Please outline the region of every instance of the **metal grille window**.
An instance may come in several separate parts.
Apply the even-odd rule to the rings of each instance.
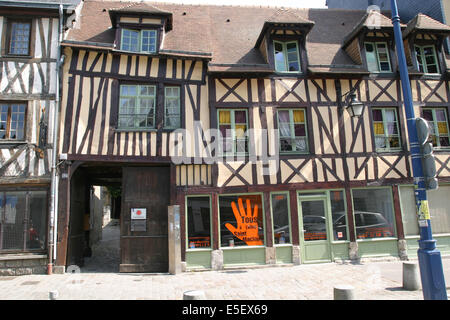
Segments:
[[[278,111],[278,125],[280,141],[280,152],[284,153],[291,152],[304,153],[308,152],[307,134],[307,130],[305,116],[305,109],[282,109]]]
[[[140,30],[122,29],[121,50],[127,51],[152,53],[156,52],[156,38],[157,34],[156,30]]]
[[[25,125],[26,105],[22,103],[0,103],[0,139],[23,140],[25,131]]]
[[[14,55],[29,55],[29,49],[31,29],[31,22],[14,22],[14,21],[10,23],[10,30],[9,49],[8,53]]]
[[[375,141],[375,144],[377,151],[397,151],[401,149],[400,135],[398,123],[397,110],[394,108],[372,108],[373,125]]]
[[[365,47],[366,55],[368,70],[371,72],[391,72],[391,67],[390,63],[388,45],[384,42],[365,42]]]
[[[436,53],[435,48],[433,45],[429,46],[418,46],[416,45],[415,47],[417,63],[418,63],[419,71],[422,72],[426,73],[435,74],[439,73],[439,69],[438,66]]]
[[[446,148],[450,147],[450,137],[448,121],[447,113],[445,108],[423,108],[423,118],[428,121],[430,132],[430,137],[434,147],[439,148]]]
[[[46,246],[46,233],[47,227],[46,223],[47,211],[47,191],[7,191],[5,192],[0,192],[0,251],[22,251],[43,250]]]
[[[152,85],[121,85],[120,88],[119,113],[118,124],[118,128],[123,129],[147,129],[155,127],[155,110],[156,90],[156,86]]]
[[[275,67],[276,71],[283,72],[300,72],[300,61],[298,48],[297,41],[286,42],[274,41]]]
[[[165,128],[180,128],[180,87],[165,87]]]
[[[243,154],[248,152],[248,138],[246,133],[247,129],[247,110],[218,110],[219,125],[219,129],[221,133],[222,137],[222,152],[226,154]]]

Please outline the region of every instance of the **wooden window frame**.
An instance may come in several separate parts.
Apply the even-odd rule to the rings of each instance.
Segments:
[[[430,110],[432,111],[433,123],[435,130],[434,135],[436,136],[437,146],[433,146],[433,149],[442,150],[449,150],[450,146],[440,146],[440,142],[439,139],[440,137],[437,124],[436,115],[436,110],[440,109],[444,111],[446,120],[447,130],[447,135],[450,141],[450,132],[449,119],[447,109],[446,107],[423,107],[421,111],[422,111],[422,116],[424,110]]]
[[[164,128],[167,129],[176,129],[181,128],[181,88],[180,86],[172,85],[168,85],[164,87]],[[167,125],[167,120],[168,116],[166,111],[167,103],[167,98],[177,98],[178,100],[178,115],[179,125],[177,126],[171,126]],[[177,88],[178,90],[178,96],[176,97],[170,96],[172,97],[168,97],[167,92],[168,87],[169,88]],[[170,116],[170,118],[175,118],[175,116]]]
[[[23,58],[31,58],[34,53],[34,45],[33,47],[34,39],[34,20],[31,18],[27,18],[16,16],[12,16],[10,17],[5,17],[6,22],[4,25],[4,36],[2,54],[4,56]],[[10,52],[11,46],[12,27],[12,23],[25,23],[29,24],[30,28],[30,32],[28,40],[28,54],[16,54]]]
[[[280,155],[297,154],[310,154],[309,145],[308,127],[307,120],[307,112],[306,108],[280,108],[278,109],[277,110],[277,126],[279,134],[279,141],[278,141],[280,144],[279,148]],[[295,135],[295,125],[293,113],[293,112],[297,110],[300,110],[304,112],[304,123],[300,122],[296,124],[304,124],[305,126],[305,131],[306,151],[283,151],[281,150],[281,146],[280,139],[281,141],[280,128],[280,124],[278,112],[281,111],[289,111],[289,120],[291,139],[294,139],[298,137],[296,136]]]
[[[270,209],[271,213],[272,229],[272,242],[275,247],[290,246],[292,246],[293,242],[292,233],[291,212],[290,195],[289,191],[272,191],[274,192],[270,192]],[[289,233],[290,237],[289,242],[285,242],[284,244],[280,243],[277,244],[275,241],[274,211],[273,202],[273,197],[279,195],[281,195],[286,196],[287,206],[287,211],[289,227]]]
[[[296,40],[291,40],[285,41],[273,39],[273,45],[274,67],[276,71],[276,72],[285,73],[300,73],[302,72],[302,68],[300,56],[300,49],[299,42]],[[287,45],[295,42],[297,51],[296,49],[297,61],[299,66],[299,70],[297,71],[289,71],[289,62],[288,58]],[[284,62],[286,70],[277,70],[276,59],[276,53],[275,46],[277,43],[282,45],[282,50],[284,57]]]
[[[399,117],[398,113],[398,109],[395,107],[371,107],[372,118],[372,125],[373,129],[374,141],[376,152],[398,152],[403,150],[401,133]],[[385,110],[394,110],[395,120],[398,132],[397,135],[388,135],[387,124],[385,114]],[[376,147],[375,139],[379,136],[383,136],[387,144],[390,141],[386,140],[390,137],[398,137],[399,147],[391,148],[390,144],[384,148],[380,148]],[[373,120],[373,110],[378,110],[382,111],[382,120],[384,135],[376,134],[374,126],[375,122],[381,122]]]
[[[117,128],[118,130],[127,131],[145,131],[152,130],[156,129],[156,120],[158,93],[158,86],[155,84],[142,84],[124,83],[120,83],[119,86],[119,91],[118,93],[119,97],[118,101],[119,103],[118,107]],[[140,106],[139,101],[140,93],[139,95],[140,90],[139,90],[141,86],[149,86],[154,88],[154,93],[153,100],[154,98],[153,109],[153,126],[149,127],[126,127],[120,126],[121,110],[121,101],[120,103],[122,97],[134,97],[138,100],[135,106],[135,110]],[[123,86],[135,86],[138,88],[136,96],[124,96],[120,93]],[[151,96],[144,96],[147,97],[153,97]]]
[[[230,138],[232,141],[232,151],[230,152],[223,150],[223,141],[224,137],[221,137],[219,152],[221,155],[228,156],[244,156],[248,155],[249,150],[248,149],[249,137],[245,135],[245,140],[247,141],[246,148],[245,152],[240,152],[236,151],[237,149],[236,127],[235,116],[235,111],[245,111],[246,119],[246,130],[248,130],[249,126],[248,109],[240,108],[232,108],[234,109],[226,108],[217,108],[217,119],[218,129],[220,132],[220,111],[230,111],[230,130],[232,134]]]
[[[121,27],[120,30],[120,50],[123,51],[141,53],[152,54],[156,54],[158,50],[158,30],[156,29],[148,28],[150,29],[145,28],[145,29],[129,27],[125,27]],[[124,50],[123,47],[124,41],[123,43],[124,31],[127,31],[125,30],[136,32],[138,32],[138,51]],[[142,50],[142,33],[144,32],[147,31],[154,32],[155,44],[155,50],[153,51],[146,51]]]
[[[414,44],[414,55],[416,60],[417,66],[418,71],[423,73],[427,75],[437,75],[441,74],[440,69],[441,71],[439,60],[437,54],[436,46],[433,44]],[[428,70],[428,63],[426,63],[426,58],[424,54],[424,49],[428,47],[431,47],[433,51],[434,65],[436,65],[437,71],[437,73],[429,73]],[[419,57],[422,63],[423,71],[420,70],[420,68]],[[417,49],[419,49],[420,53],[420,58],[417,54]]]
[[[2,101],[1,100],[0,105],[8,105],[8,111],[6,123],[6,138],[2,139],[0,137],[0,141],[17,142],[22,142],[26,140],[27,134],[26,127],[27,129],[27,127],[28,106],[27,102],[19,101]],[[23,139],[11,139],[10,137],[11,125],[11,118],[12,110],[11,108],[13,104],[19,105],[23,105],[25,109],[24,114],[23,136]]]
[[[367,69],[369,69],[369,65],[367,61],[367,55],[366,44],[370,44],[374,47],[375,55],[377,61],[378,69],[377,71],[371,70],[369,70],[369,72],[374,73],[392,73],[392,66],[389,45],[387,41],[367,41],[367,40],[363,42],[364,46],[364,48],[365,60],[367,65]],[[384,44],[386,47],[387,54],[389,67],[389,70],[381,70],[380,57],[378,50],[378,44]]]

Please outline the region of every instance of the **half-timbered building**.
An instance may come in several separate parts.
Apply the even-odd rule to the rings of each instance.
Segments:
[[[37,1],[0,1],[0,192],[0,272],[9,275],[46,272],[48,263],[49,219],[51,173],[54,131],[54,117],[57,106],[57,68],[58,46],[60,34],[60,21],[62,16],[67,17],[75,1],[51,1],[47,0]],[[59,7],[62,3],[62,13],[60,16]]]
[[[306,263],[385,256],[405,258],[415,256],[418,235],[411,164],[392,25],[389,17],[380,13],[354,10],[297,9],[285,8],[181,5],[156,3],[84,0],[79,28],[73,29],[63,43],[65,59],[63,69],[59,153],[64,162],[60,167],[58,234],[56,265],[63,266],[83,263],[83,239],[82,217],[88,201],[85,190],[91,185],[114,185],[121,188],[121,272],[160,272],[168,269],[167,205],[180,205],[182,262],[186,269],[219,269],[230,266],[287,263]],[[432,221],[441,252],[450,252],[448,208],[450,169],[448,60],[441,48],[450,28],[420,13],[416,18],[403,24],[403,35],[410,72],[416,113],[430,122],[440,188],[429,193]],[[351,117],[345,108],[351,97],[365,104],[360,118]]]

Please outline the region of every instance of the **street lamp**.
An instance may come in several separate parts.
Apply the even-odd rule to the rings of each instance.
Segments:
[[[352,118],[357,118],[361,116],[363,111],[364,104],[357,99],[356,95],[353,90],[352,92],[349,93],[350,100],[347,105],[346,108],[347,112],[349,113]]]
[[[436,240],[432,239],[432,234],[426,190],[426,185],[422,163],[422,153],[420,148],[412,100],[412,96],[403,43],[399,17],[396,0],[391,0],[392,23],[394,28],[394,33],[401,81],[407,122],[409,142],[413,172],[416,204],[419,221],[420,236],[419,245],[418,256],[422,285],[423,295],[425,300],[447,300],[447,295],[440,252],[436,247]]]

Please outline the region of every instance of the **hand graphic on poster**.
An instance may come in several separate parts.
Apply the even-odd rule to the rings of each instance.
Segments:
[[[237,228],[229,223],[226,223],[225,226],[235,236],[239,239],[245,242],[248,246],[255,245],[263,245],[263,241],[259,239],[258,228],[258,205],[254,206],[253,214],[252,215],[251,204],[250,199],[246,199],[246,210],[244,209],[242,198],[238,198],[238,202],[239,210],[237,207],[235,202],[231,202],[232,209],[236,219],[237,224]]]

